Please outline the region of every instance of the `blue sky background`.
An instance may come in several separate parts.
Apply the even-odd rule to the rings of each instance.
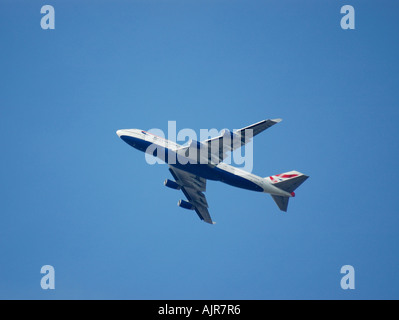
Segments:
[[[29,1],[1,0],[0,5],[0,144],[0,299],[365,299],[399,299],[399,215],[397,202],[399,117],[398,2],[357,0],[295,1],[192,0],[90,1]],[[183,194],[162,186],[164,179],[171,177],[166,165],[150,166],[145,161],[144,154],[131,148],[118,138],[114,131],[124,128],[166,129],[169,120],[177,121],[177,129],[240,128],[263,119],[280,117],[284,120],[254,139],[254,173],[263,177],[296,169],[311,176],[298,190],[286,214],[282,214],[269,195],[239,189],[217,182],[208,182],[207,197],[215,226],[202,223],[195,213],[178,208],[176,204]],[[40,267],[46,264],[54,265],[56,274],[56,289],[44,291],[40,286]],[[356,29],[343,31],[340,26],[340,7],[346,3],[356,9]],[[340,286],[340,267],[348,263],[356,270],[356,289],[343,291]],[[55,30],[42,30],[40,9],[46,3],[55,7]]]

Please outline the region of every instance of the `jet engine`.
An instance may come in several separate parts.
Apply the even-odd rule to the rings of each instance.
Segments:
[[[177,182],[167,179],[164,182],[164,184],[165,186],[176,190],[180,190],[181,188],[181,187]]]
[[[194,206],[189,202],[184,200],[179,200],[178,202],[178,206],[186,209],[193,210],[194,210]]]

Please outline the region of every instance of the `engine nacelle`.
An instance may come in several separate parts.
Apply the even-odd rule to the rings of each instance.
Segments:
[[[165,186],[176,190],[180,190],[181,188],[181,187],[177,182],[167,179],[164,182],[164,184]]]
[[[178,206],[189,210],[194,210],[194,206],[189,202],[181,199],[181,200],[178,201]]]

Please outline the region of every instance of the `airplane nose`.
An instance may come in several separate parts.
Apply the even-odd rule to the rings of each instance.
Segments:
[[[117,130],[116,133],[118,136],[119,137],[123,134],[123,130]]]

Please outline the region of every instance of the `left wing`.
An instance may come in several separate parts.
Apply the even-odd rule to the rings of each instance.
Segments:
[[[208,209],[208,204],[204,193],[202,193],[206,191],[206,179],[176,168],[169,165],[169,170],[176,181],[181,187],[181,189],[188,200],[194,207],[194,209],[201,220],[203,220],[208,223],[214,224],[210,216]]]

